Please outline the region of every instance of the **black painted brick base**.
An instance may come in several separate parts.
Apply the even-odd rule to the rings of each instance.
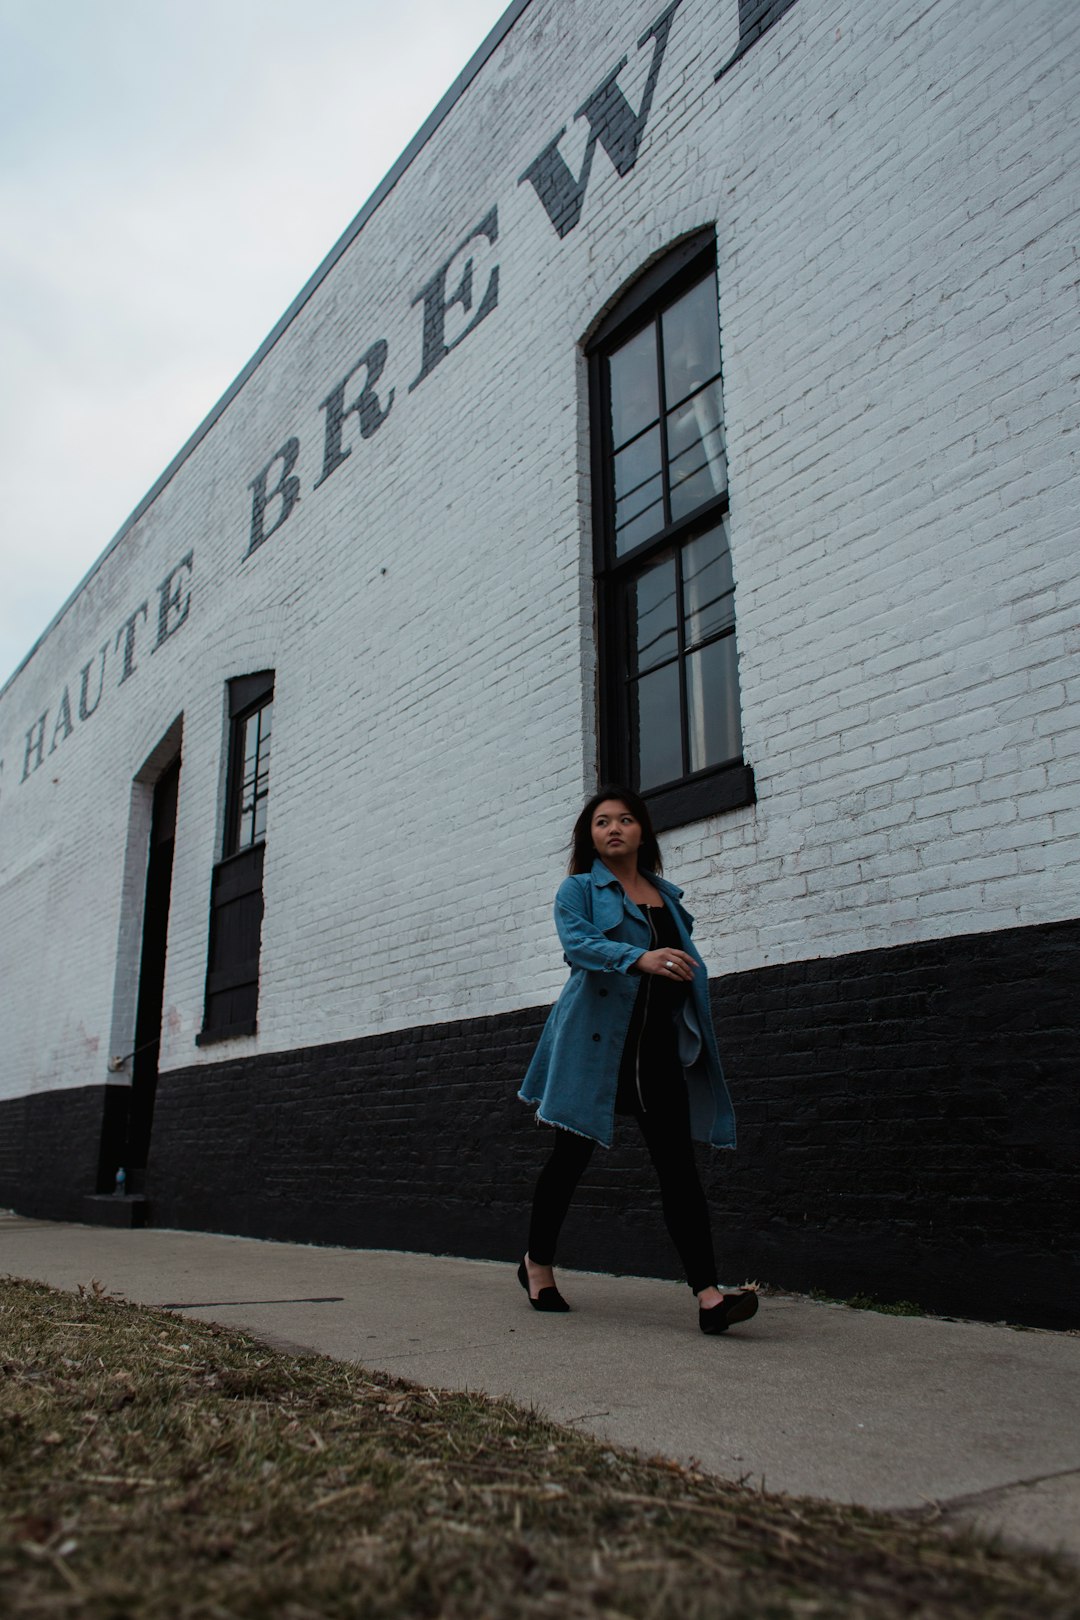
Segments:
[[[1077,1080],[1080,1021],[1080,922],[950,939],[762,969],[712,982],[718,1032],[739,1121],[738,1153],[699,1151],[725,1282],[751,1275],[788,1288],[912,1300],[931,1310],[1059,1327],[1080,1325],[1080,1109]],[[549,1138],[514,1095],[547,1011],[531,1010],[170,1072],[159,1080],[148,1181],[152,1224],[321,1243],[422,1250],[516,1260],[524,1244],[531,1187]],[[597,1150],[564,1230],[559,1259],[570,1266],[664,1276],[677,1274],[649,1167],[632,1121],[621,1121],[613,1150]],[[0,1199],[28,1212],[75,1220],[94,1175],[79,1139],[98,1141],[91,1099],[105,1088],[83,1088],[0,1105],[0,1135],[26,1111],[27,1179],[0,1185]],[[43,1144],[49,1137],[52,1173],[45,1175]]]
[[[83,1197],[97,1191],[103,1121],[117,1088],[102,1085],[41,1092],[0,1103],[0,1206],[11,1206],[27,1216],[78,1222],[83,1219]]]

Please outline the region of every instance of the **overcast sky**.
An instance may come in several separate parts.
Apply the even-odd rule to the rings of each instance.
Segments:
[[[326,0],[301,9],[289,0],[0,0],[0,685],[6,679],[175,453],[249,358],[504,11],[506,0]]]

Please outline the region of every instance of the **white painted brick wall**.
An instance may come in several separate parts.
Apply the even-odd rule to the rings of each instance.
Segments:
[[[659,0],[535,0],[210,433],[97,571],[0,699],[0,958],[5,1094],[99,1082],[130,1021],[146,789],[132,780],[177,715],[185,727],[161,1062],[167,1068],[544,1002],[564,976],[549,917],[567,833],[596,761],[587,390],[580,343],[632,274],[683,232],[716,221],[744,731],[759,803],[664,836],[668,871],[688,888],[706,958],[716,971],[1077,916],[1080,748],[1075,481],[1077,73],[1080,9],[1054,0],[802,0],[716,85],[712,76],[737,43],[737,0],[681,0],[637,167],[622,180],[599,151],[579,227],[560,242],[521,173],[557,131],[575,171],[585,143],[573,112],[624,53],[622,83],[635,106],[649,61],[635,41],[660,10]],[[202,1012],[211,868],[220,848],[226,680],[269,665],[277,675],[258,1037],[198,1051]],[[477,256],[477,298],[498,261],[499,307],[416,391],[421,319],[409,300],[494,204],[500,241]],[[145,597],[151,604],[134,674],[121,687],[113,651],[101,707],[21,782],[26,729],[48,707],[48,744],[62,690]],[[323,399],[376,338],[390,345],[379,394],[396,389],[392,414],[352,455],[320,489]],[[301,499],[289,521],[246,561],[251,479],[291,433],[301,438]],[[151,654],[156,586],[191,547],[196,560],[190,621]]]

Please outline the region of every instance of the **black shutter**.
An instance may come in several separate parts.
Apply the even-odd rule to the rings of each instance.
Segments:
[[[263,913],[262,879],[265,844],[260,843],[218,864],[212,878],[210,933],[204,1027],[196,1042],[201,1045],[256,1031],[261,926]]]

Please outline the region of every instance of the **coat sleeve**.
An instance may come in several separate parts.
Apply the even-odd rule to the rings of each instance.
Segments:
[[[584,888],[572,878],[567,878],[560,886],[556,896],[554,912],[556,928],[567,959],[572,966],[595,971],[629,973],[644,951],[642,947],[611,940],[599,929],[587,913]]]

